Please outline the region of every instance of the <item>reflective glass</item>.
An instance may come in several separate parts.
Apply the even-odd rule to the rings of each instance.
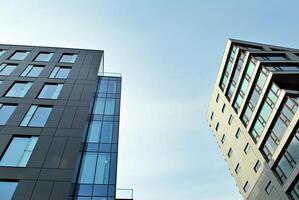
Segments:
[[[97,157],[97,153],[85,152],[87,153],[84,153],[82,162],[80,172],[79,179],[79,183],[83,183],[92,184],[94,181],[94,177],[96,165]]]
[[[30,52],[22,51],[16,51],[12,57],[10,57],[10,60],[24,60],[27,56],[29,53]]]
[[[110,159],[110,155],[107,153],[99,153],[98,156],[97,166],[95,178],[95,184],[108,184],[109,173]]]
[[[108,89],[108,93],[116,93],[117,87],[117,81],[114,81],[110,80],[109,82]]]
[[[75,63],[76,60],[78,55],[76,54],[63,54],[63,55],[60,60],[60,62],[71,63]]]
[[[28,125],[28,126],[43,127],[45,125],[50,114],[52,109],[51,107],[38,107],[35,112],[31,119],[31,120]]]
[[[115,104],[115,99],[111,99],[107,98],[106,101],[105,110],[105,114],[108,115],[112,115],[114,114]]]
[[[42,61],[46,62],[50,61],[51,57],[52,59],[53,53],[39,53],[37,57],[36,56],[35,61]]]
[[[43,88],[38,97],[39,98],[40,98],[57,99],[63,86],[63,84],[45,84]]]
[[[278,165],[286,177],[289,177],[292,171],[293,171],[293,167],[291,166],[285,157],[286,156],[283,156],[278,164]]]
[[[11,200],[16,189],[18,183],[16,182],[10,182],[0,181],[0,199],[3,200]]]
[[[95,101],[93,114],[104,114],[105,100],[104,98],[96,98],[96,101]]]
[[[0,56],[2,56],[6,51],[7,50],[0,50]]]
[[[260,113],[260,116],[266,121],[267,121],[272,111],[272,108],[266,103],[265,102]]]
[[[69,73],[71,70],[71,68],[65,67],[55,67],[51,73],[49,77],[52,78],[63,78],[63,79],[67,78]]]
[[[106,93],[107,92],[108,80],[102,80],[100,81],[100,85],[99,92],[102,93]]]
[[[281,140],[283,136],[285,131],[286,131],[287,127],[285,124],[281,119],[282,118],[278,118],[276,122],[274,128],[273,126],[273,131],[277,137]]]
[[[91,121],[90,124],[88,132],[88,135],[87,142],[94,143],[99,143],[100,138],[100,134],[102,125],[102,121]]]
[[[28,83],[14,83],[14,84],[6,94],[5,96],[8,97],[24,97],[30,88],[32,84],[31,82],[26,82]]]
[[[101,135],[101,143],[111,143],[112,138],[113,122],[103,122],[103,125]]]
[[[294,137],[290,144],[290,145],[287,150],[290,154],[296,163],[298,163],[299,161],[299,141],[297,137]]]
[[[21,76],[34,77],[38,77],[44,68],[45,67],[40,66],[28,65],[28,66],[21,75]]]
[[[6,123],[16,108],[16,106],[14,105],[6,105],[0,104],[0,125],[2,125],[6,124]]]
[[[1,64],[0,67],[0,75],[7,76],[11,74],[15,69],[17,66],[18,65],[5,64]]]
[[[248,76],[251,77],[254,71],[255,65],[251,62],[250,62],[246,73],[247,73]]]

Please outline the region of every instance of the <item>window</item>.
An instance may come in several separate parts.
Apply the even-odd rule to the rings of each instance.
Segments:
[[[223,104],[222,111],[223,114],[225,111],[226,106],[227,105]]]
[[[10,58],[10,60],[24,60],[27,56],[29,53],[28,51],[16,51]]]
[[[36,56],[35,61],[41,61],[46,62],[50,61],[50,60],[52,57],[54,53],[40,52],[42,53],[39,53],[37,57]]]
[[[248,154],[251,148],[249,144],[250,143],[247,143],[244,149],[245,154]]]
[[[219,126],[219,122],[217,122],[215,129],[217,131],[218,131],[220,124]]]
[[[8,64],[1,64],[0,67],[0,75],[4,76],[8,76],[9,75],[14,71],[17,66],[18,65]]]
[[[235,136],[237,138],[237,140],[240,136],[241,131],[240,128],[238,128],[236,133]]]
[[[213,120],[214,112],[211,112],[211,114],[210,119]]]
[[[14,137],[10,143],[8,147],[0,161],[0,166],[10,166],[25,167],[30,158],[30,157],[37,142],[38,138],[39,137]]]
[[[266,186],[265,190],[267,194],[270,194],[271,190],[272,192],[273,187],[272,183],[270,180]]]
[[[6,51],[7,50],[0,50],[0,56],[2,56]]]
[[[42,89],[38,97],[39,98],[56,99],[57,99],[63,86],[63,84],[45,84]]]
[[[261,164],[259,160],[258,159],[254,167],[254,171],[257,173],[260,168]]]
[[[18,182],[8,181],[6,181],[0,180],[0,199],[3,200],[11,200],[16,189]]]
[[[222,145],[223,144],[224,144],[226,136],[224,133],[221,140]]]
[[[2,104],[0,102],[0,125],[5,125],[8,120],[16,108],[17,107],[16,105]]]
[[[0,79],[0,86],[3,82],[2,79],[1,81]]]
[[[78,55],[76,54],[63,54],[59,62],[70,63],[75,63],[76,60]]]
[[[233,120],[233,118],[231,114],[228,121],[228,123],[230,126]]]
[[[44,68],[43,66],[33,65],[28,65],[27,67],[20,76],[27,77],[38,77]]]
[[[241,168],[240,164],[238,163],[236,167],[235,166],[235,170],[236,174],[238,174]]]
[[[102,98],[96,98],[96,100],[94,106],[94,114],[99,114],[112,115],[114,114],[115,106],[115,99],[107,98],[108,99]]]
[[[216,101],[218,104],[219,100],[219,94],[217,94]]]
[[[293,198],[291,199],[298,200],[299,198],[299,182],[297,179],[297,183],[293,186],[293,188],[290,193],[290,196]]]
[[[245,184],[244,183],[243,189],[245,193],[249,191],[250,187],[249,183],[247,180]]]
[[[60,78],[65,79],[67,78],[69,73],[71,70],[71,68],[67,67],[55,67],[51,73],[49,77],[50,78]]]
[[[5,96],[8,97],[24,97],[30,88],[32,84],[31,82],[17,82],[13,84],[13,85],[6,94]]]
[[[26,115],[22,121],[20,125],[21,126],[25,126],[40,127],[44,127],[51,112],[52,108],[53,107],[40,106],[36,105],[32,105],[28,111]]]
[[[230,148],[228,152],[228,157],[230,158],[233,152],[232,148]]]

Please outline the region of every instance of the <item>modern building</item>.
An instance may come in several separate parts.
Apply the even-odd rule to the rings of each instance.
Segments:
[[[244,199],[253,200],[299,200],[299,113],[298,109],[299,99],[299,50],[275,46],[229,39],[227,43],[209,105],[207,114],[209,124],[226,161],[231,174],[235,180],[240,192]]]
[[[97,50],[9,45],[0,45],[0,200],[46,200],[65,200],[69,199],[84,200],[114,200],[116,193],[117,164],[120,109],[121,87],[121,76],[117,74],[104,74],[104,51]]]

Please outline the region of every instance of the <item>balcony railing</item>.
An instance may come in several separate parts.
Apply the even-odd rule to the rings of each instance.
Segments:
[[[107,72],[98,72],[98,76],[102,76],[117,77],[122,77],[122,74],[121,73]]]

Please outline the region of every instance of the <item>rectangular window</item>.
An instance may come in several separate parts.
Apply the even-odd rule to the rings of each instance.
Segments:
[[[51,73],[49,77],[50,78],[58,78],[65,79],[67,78],[69,73],[71,70],[71,68],[67,67],[55,67]]]
[[[223,114],[225,111],[226,106],[227,105],[223,104],[222,111]]]
[[[10,58],[10,60],[24,60],[30,52],[26,51],[16,51]]]
[[[236,174],[238,174],[241,168],[240,164],[238,163],[236,167],[235,166],[235,170]]]
[[[31,82],[17,82],[13,84],[13,85],[8,91],[5,95],[7,97],[24,97],[30,88],[32,84]]]
[[[261,164],[259,160],[258,159],[254,167],[254,171],[257,173],[261,166]]]
[[[228,121],[228,123],[230,126],[233,120],[233,118],[231,114]]]
[[[39,98],[53,99],[57,99],[63,86],[63,84],[45,84],[42,89],[38,97]]]
[[[38,77],[44,68],[44,66],[32,65],[28,65],[27,67],[20,76],[27,77]]]
[[[102,126],[102,121],[91,121],[89,126],[88,133],[87,142],[92,143],[99,143],[100,139],[101,128]]]
[[[8,76],[9,75],[14,71],[17,66],[18,65],[10,64],[4,64],[6,63],[0,65],[0,75],[4,76]]]
[[[245,154],[248,154],[251,148],[249,144],[250,143],[247,143],[244,149]]]
[[[36,57],[34,61],[39,61],[46,62],[50,61],[50,60],[52,57],[54,53],[40,52],[42,53],[39,53],[37,57]]]
[[[30,157],[37,142],[38,138],[39,137],[14,137],[10,143],[8,147],[0,161],[0,166],[7,166],[24,167],[26,166],[28,161],[29,161]]]
[[[298,200],[299,198],[299,182],[297,179],[297,183],[293,186],[293,188],[290,193],[290,196],[293,198],[291,199]]]
[[[32,105],[28,111],[26,115],[23,119],[20,125],[21,126],[42,127],[44,127],[51,112],[52,108],[53,107],[44,106]]]
[[[0,199],[3,200],[11,200],[18,184],[18,182],[12,181],[8,181],[0,180]]]
[[[230,148],[228,152],[228,157],[230,158],[231,157],[233,152],[232,148]]]
[[[237,140],[240,136],[241,131],[240,128],[238,128],[236,133],[235,136],[237,138]]]
[[[270,181],[269,181],[265,188],[266,193],[269,194],[270,194],[273,188],[272,182]]]
[[[17,106],[16,105],[2,104],[0,102],[0,125],[5,125],[8,120],[12,114],[15,110]]]
[[[217,94],[216,101],[218,104],[219,100],[219,94]]]
[[[250,187],[249,183],[247,180],[245,184],[244,183],[243,189],[245,193],[249,191]]]
[[[224,144],[226,136],[224,133],[221,140],[222,145],[223,144]]]
[[[75,63],[76,60],[78,55],[76,54],[63,54],[59,62],[70,63]]]

